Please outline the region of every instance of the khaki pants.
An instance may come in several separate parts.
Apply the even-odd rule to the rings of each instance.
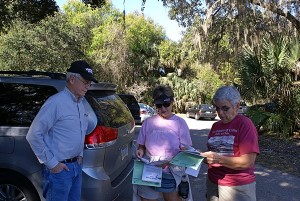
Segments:
[[[256,201],[256,182],[251,183],[249,184],[238,186],[222,186],[212,183],[207,177],[207,201]]]

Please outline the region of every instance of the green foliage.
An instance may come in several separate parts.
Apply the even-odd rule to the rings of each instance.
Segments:
[[[283,114],[265,111],[264,108],[260,107],[258,108],[250,109],[247,111],[247,115],[251,118],[257,129],[262,132],[266,132],[265,131],[274,133],[278,135],[279,137],[283,137],[287,138],[292,131],[293,125],[293,121],[287,116]]]
[[[162,27],[156,24],[150,19],[145,19],[143,15],[134,14],[130,14],[126,16],[126,37],[131,48],[134,54],[143,54],[146,56],[151,56],[156,53],[155,52],[153,53],[151,48],[152,48],[154,44],[158,44],[163,40],[165,36],[163,30],[162,32]]]
[[[25,21],[31,23],[36,23],[49,16],[53,16],[58,10],[58,6],[57,6],[55,1],[53,0],[42,0],[44,1],[36,0],[25,0],[27,1],[19,0],[1,0],[0,7],[0,16],[1,20],[0,25],[0,31],[2,31],[6,29],[9,29],[9,26],[14,22],[12,21],[18,20]]]
[[[68,21],[74,26],[78,26],[79,27],[78,31],[83,35],[85,40],[83,48],[85,55],[93,62],[94,70],[97,75],[97,78],[102,81],[106,81],[118,84],[120,90],[124,90],[126,84],[130,83],[130,76],[123,76],[132,74],[128,64],[128,58],[127,53],[130,51],[126,43],[124,33],[122,22],[122,14],[119,12],[113,9],[111,4],[108,4],[99,8],[94,8],[79,2],[75,2],[64,7]]]
[[[213,70],[210,64],[203,64],[201,65],[195,64],[192,66],[196,72],[196,79],[193,80],[194,83],[197,83],[196,87],[200,92],[200,99],[199,103],[204,104],[204,103],[208,103],[208,104],[212,102],[212,98],[215,92],[223,83],[220,79],[218,74]]]
[[[294,88],[293,93],[295,96],[293,100],[294,100],[292,105],[290,106],[293,108],[294,116],[293,114],[295,124],[294,126],[294,130],[300,130],[300,115],[299,117],[300,111],[300,86],[296,87],[295,86],[295,90]]]
[[[181,112],[179,113],[185,112],[190,102],[199,103],[211,103],[213,95],[217,88],[222,85],[222,81],[220,80],[218,75],[211,69],[210,65],[206,64],[202,65],[193,64],[193,68],[197,75],[196,78],[190,79],[183,79],[179,77],[174,73],[169,73],[166,77],[162,77],[159,79],[159,83],[171,86],[174,92],[175,98],[176,103],[174,108],[175,112]]]
[[[37,25],[27,24],[21,21],[16,21],[10,30],[7,34],[1,36],[0,41],[0,63],[2,69],[11,70],[44,70],[58,72],[64,72],[72,60],[80,58],[85,58],[84,53],[81,48],[81,40],[85,37],[78,32],[78,27],[73,26],[68,23],[63,15],[58,14],[54,17],[50,17],[43,21]]]
[[[109,18],[110,14],[111,5],[109,4],[105,6],[100,9],[96,9],[84,4],[79,1],[72,1],[65,5],[64,6],[64,12],[70,23],[77,26],[86,28],[89,31],[93,28],[98,26],[102,24]]]
[[[162,41],[158,48],[160,57],[160,63],[164,66],[168,68],[177,68],[181,58],[180,57],[180,50],[178,44],[173,41],[169,40],[166,40]]]
[[[265,72],[261,63],[260,59],[256,53],[248,48],[243,51],[239,56],[236,64],[236,68],[239,69],[239,76],[241,81],[239,89],[240,89],[242,96],[243,94],[243,99],[247,100],[251,102],[255,102],[258,99],[268,99],[267,95],[266,90],[268,90],[269,86],[268,80],[270,79],[270,74]]]
[[[237,76],[238,72],[235,69],[233,64],[229,62],[223,62],[218,69],[220,76],[220,77],[226,85],[231,85],[235,83],[240,83],[240,81]]]
[[[101,80],[115,83],[119,85],[119,90],[124,90],[126,84],[130,85],[133,72],[128,63],[128,52],[130,52],[128,45],[125,41],[125,38],[123,32],[123,28],[121,24],[115,23],[107,23],[94,29],[93,32],[92,44],[88,52],[89,57],[93,60],[98,67],[97,71],[101,74]]]
[[[71,62],[76,59],[86,59],[94,68],[98,79],[104,81],[109,81],[118,84],[121,91],[135,83],[140,82],[142,76],[149,80],[148,75],[149,69],[154,69],[154,65],[158,63],[158,52],[156,48],[165,37],[161,27],[153,23],[153,21],[146,19],[142,16],[130,15],[127,20],[128,24],[124,31],[124,23],[122,13],[113,9],[111,3],[96,9],[77,1],[70,1],[64,7],[64,13],[57,13],[54,17],[49,17],[37,24],[30,24],[23,21],[16,21],[6,34],[2,34],[0,38],[0,62],[2,70],[41,70],[59,72],[64,72]]]
[[[268,36],[275,37],[279,35],[295,36],[297,34],[299,35],[300,26],[299,15],[299,1],[276,3],[276,1],[256,1],[255,5],[250,0],[242,1],[216,1],[181,0],[179,4],[178,1],[164,1],[170,9],[169,15],[176,20],[182,25],[187,28],[183,41],[183,48],[188,47],[188,53],[190,57],[201,63],[211,63],[214,70],[221,74],[221,78],[227,84],[235,83],[239,84],[241,82],[236,79],[236,69],[232,68],[235,59],[240,51],[245,47],[249,47],[253,48],[261,45],[263,36]]]
[[[125,33],[126,37],[126,41],[129,46],[130,52],[128,52],[130,66],[131,65],[135,74],[132,81],[134,83],[137,76],[144,77],[148,77],[149,71],[155,67],[154,65],[158,63],[156,59],[158,56],[158,52],[157,48],[161,42],[165,37],[165,33],[163,32],[162,27],[156,24],[150,19],[145,19],[143,15],[135,14],[130,14],[126,16]]]
[[[126,25],[124,26],[121,13],[111,9],[104,17],[105,21],[100,25],[92,30],[92,42],[88,54],[96,63],[98,67],[98,71],[101,72],[103,80],[113,82],[118,84],[120,90],[126,90],[125,86],[129,87],[135,83],[141,82],[144,76],[148,79],[148,72],[156,64],[157,52],[156,47],[163,38],[164,35],[161,28],[153,23],[153,21],[146,19],[142,16],[130,14],[126,17]]]
[[[77,59],[86,59],[94,66],[97,77],[104,81],[110,81],[118,84],[120,89],[122,90],[131,85],[138,82],[142,79],[149,80],[149,72],[157,66],[159,60],[157,47],[165,37],[161,27],[155,24],[152,20],[146,19],[142,16],[134,15],[129,15],[126,19],[128,24],[124,25],[123,17],[122,13],[113,9],[110,3],[103,5],[104,1],[89,1],[86,5],[78,1],[69,1],[64,7],[64,12],[48,18],[35,25],[27,23],[22,20],[17,20],[6,34],[1,35],[0,41],[1,45],[0,50],[0,57],[1,69],[12,70],[45,70],[63,72],[72,60]],[[6,19],[9,15],[10,9],[18,8],[22,7],[25,13],[25,3],[23,6],[18,5],[18,1],[9,1],[10,6],[6,6],[8,1],[4,0],[0,5],[3,12],[2,19]],[[101,8],[96,8],[89,5],[101,3]]]
[[[261,113],[263,121],[261,121],[265,128],[271,129],[274,132],[285,132],[282,134],[286,136],[290,135],[299,124],[297,121],[297,112],[300,106],[297,98],[299,89],[296,85],[293,85],[293,79],[291,76],[291,71],[296,65],[295,56],[292,56],[292,52],[299,48],[293,46],[300,46],[300,43],[290,43],[294,40],[290,40],[287,38],[280,37],[276,39],[265,39],[260,54],[253,50],[247,49],[240,55],[237,64],[237,68],[239,68],[241,84],[239,87],[245,99],[254,103],[259,99],[260,101],[267,102],[273,102],[276,106],[276,110],[270,114],[265,115]],[[257,118],[254,112],[249,116],[254,119],[258,119]]]
[[[250,107],[247,111],[246,113],[252,120],[254,124],[258,130],[263,126],[270,117],[273,114],[269,112],[265,112],[263,108],[259,107]]]
[[[65,10],[65,13],[59,13],[42,21],[38,24],[34,25],[19,21],[15,23],[8,33],[1,36],[0,41],[0,63],[2,69],[11,70],[41,70],[59,72],[65,72],[65,70],[73,60],[80,59],[86,59],[95,69],[97,79],[104,80],[103,77],[111,77],[112,72],[107,74],[100,73],[102,68],[95,66],[98,60],[92,61],[93,57],[90,53],[92,52],[91,45],[95,39],[93,37],[99,27],[106,21],[112,19],[111,15],[110,4],[100,9],[93,9],[90,7],[78,2],[72,2],[64,6]],[[119,47],[117,43],[115,47]]]

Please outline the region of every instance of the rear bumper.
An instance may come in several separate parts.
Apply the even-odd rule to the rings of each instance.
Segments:
[[[200,117],[203,118],[216,118],[217,114],[209,113],[201,113]]]
[[[105,171],[102,167],[92,168],[83,168],[83,173],[82,192],[81,201],[111,201],[122,195],[128,188],[131,188],[131,175],[133,168],[133,160],[128,165],[114,181],[111,181]]]

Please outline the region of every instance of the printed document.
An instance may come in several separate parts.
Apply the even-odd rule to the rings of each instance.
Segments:
[[[141,161],[135,160],[134,163],[133,173],[132,180],[132,184],[143,185],[150,186],[161,187],[162,169],[161,167],[158,173],[158,170],[154,170],[154,174],[152,171],[151,173],[151,168],[150,169],[146,167],[145,171],[144,173],[144,168],[145,164],[146,166],[148,165]],[[153,166],[152,167],[156,168],[160,168],[159,167]],[[161,176],[157,176],[157,172],[159,175]],[[152,179],[154,180],[150,181],[152,177]],[[142,179],[144,176],[144,180]],[[151,166],[150,164],[149,166]],[[149,178],[146,178],[147,177]],[[147,180],[149,181],[146,181]],[[153,181],[155,182],[152,182]]]
[[[151,165],[144,164],[142,176],[142,180],[144,181],[157,183],[161,183],[162,177],[162,168],[160,167],[155,166]]]
[[[205,158],[201,156],[196,154],[193,154],[185,152],[180,152],[170,161],[170,165],[171,164],[179,166],[186,167],[186,173],[195,177],[197,177],[199,173],[202,162],[204,159]]]

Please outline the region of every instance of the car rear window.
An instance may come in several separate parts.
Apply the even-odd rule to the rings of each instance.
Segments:
[[[98,124],[101,125],[114,128],[118,128],[128,123],[132,120],[132,117],[130,112],[122,100],[116,95],[114,91],[107,91],[89,90],[86,95],[86,98],[90,104],[92,108],[93,108],[98,119]]]
[[[200,105],[200,108],[203,109],[213,109],[213,106],[211,105],[207,105],[209,104],[205,105],[207,104],[203,105]]]
[[[119,94],[120,98],[128,105],[133,104],[138,104],[138,103],[134,96],[132,95],[125,95]]]

